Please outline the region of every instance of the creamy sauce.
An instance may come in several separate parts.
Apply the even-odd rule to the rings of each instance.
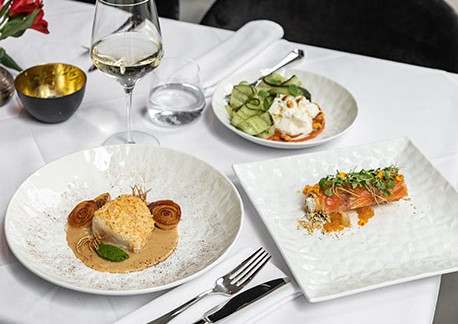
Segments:
[[[129,258],[121,262],[113,262],[105,260],[98,256],[95,252],[91,251],[88,244],[80,247],[78,253],[77,248],[77,243],[84,237],[91,233],[91,226],[77,227],[67,226],[66,234],[67,236],[67,242],[77,258],[81,260],[85,265],[97,271],[115,273],[124,273],[138,271],[145,269],[167,259],[174,251],[178,242],[178,233],[177,228],[166,230],[155,228],[148,242],[142,250],[138,253],[128,252]]]

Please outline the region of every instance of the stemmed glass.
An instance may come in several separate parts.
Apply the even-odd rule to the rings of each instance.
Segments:
[[[126,99],[127,131],[112,135],[103,143],[106,145],[124,143],[145,143],[159,145],[158,141],[153,135],[132,130],[132,95],[135,85],[140,78],[157,67],[163,56],[161,32],[154,0],[97,0],[92,31],[91,52],[91,58],[95,66],[104,73],[116,79],[123,87]]]

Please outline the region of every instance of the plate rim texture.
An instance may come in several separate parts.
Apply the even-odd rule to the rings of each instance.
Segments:
[[[311,79],[318,82],[308,85],[303,85],[310,90],[312,97],[312,101],[315,101],[314,95],[318,94],[320,98],[316,100],[317,103],[323,106],[323,110],[325,114],[326,126],[323,132],[315,138],[304,142],[283,142],[271,141],[247,134],[237,129],[229,122],[227,113],[224,106],[224,98],[231,90],[233,85],[245,80],[255,79],[261,75],[262,70],[257,69],[253,69],[230,76],[220,83],[213,94],[211,104],[213,112],[221,123],[227,128],[236,134],[247,140],[260,145],[280,149],[300,149],[313,147],[327,143],[347,133],[355,124],[358,118],[359,111],[356,99],[350,91],[339,83],[327,77],[304,70],[289,68],[284,68],[277,73],[289,76],[296,74],[303,82]],[[327,87],[333,87],[333,93],[328,95],[321,93],[323,85]],[[325,105],[330,99],[337,102],[330,107]],[[341,113],[342,106],[339,106],[340,100],[345,103],[345,112]],[[337,94],[337,98],[333,97]]]
[[[167,148],[138,144],[123,144],[119,145],[102,146],[85,149],[71,153],[65,155],[47,163],[28,176],[18,187],[10,199],[6,211],[4,221],[4,229],[6,241],[10,249],[19,262],[34,274],[49,282],[65,288],[86,293],[102,295],[123,296],[142,294],[149,293],[171,288],[193,279],[203,274],[221,261],[236,242],[240,234],[244,218],[244,211],[243,202],[235,186],[228,177],[205,161],[187,153]],[[191,159],[214,174],[222,184],[229,189],[235,205],[234,210],[238,217],[234,222],[235,226],[232,230],[231,235],[226,244],[217,256],[202,268],[188,274],[171,282],[161,285],[149,287],[131,288],[124,289],[120,288],[111,289],[111,288],[80,286],[78,284],[66,282],[62,279],[46,273],[45,269],[29,262],[26,254],[18,244],[14,234],[15,219],[13,207],[17,203],[16,201],[31,180],[53,166],[66,160],[96,152],[104,152],[112,155],[121,152],[121,154],[134,154],[128,152],[137,152],[144,150],[154,152],[162,152]],[[105,273],[110,280],[116,280],[125,274],[115,274]],[[82,266],[94,272],[98,273],[97,271],[90,269],[77,260]],[[110,192],[110,187],[106,191]],[[142,271],[133,273],[141,273]]]
[[[407,137],[393,139],[317,152],[306,153],[290,156],[233,165],[233,170],[241,185],[289,267],[306,298],[310,302],[320,302],[388,286],[458,270],[458,257],[449,256],[451,251],[458,251],[454,247],[453,242],[447,243],[450,237],[455,237],[458,232],[458,222],[451,217],[441,220],[443,207],[437,213],[429,201],[424,201],[425,193],[421,193],[422,188],[418,188],[418,184],[431,175],[438,177],[437,183],[446,198],[440,198],[434,202],[451,197],[458,198],[458,193]],[[406,170],[406,181],[409,191],[409,200],[385,205],[377,208],[375,217],[364,227],[350,229],[332,243],[332,236],[315,235],[309,236],[288,232],[288,236],[292,236],[294,241],[299,237],[307,241],[298,243],[290,240],[282,231],[284,223],[276,213],[284,213],[289,222],[298,218],[288,216],[288,206],[282,205],[282,208],[272,209],[267,200],[273,201],[271,190],[279,190],[279,203],[283,201],[280,196],[285,194],[277,181],[263,193],[254,192],[256,173],[260,176],[266,172],[272,173],[272,165],[280,165],[284,162],[293,161],[284,168],[291,167],[294,161],[308,162],[349,152],[357,157],[372,150],[383,152],[382,148],[391,146],[396,151],[402,153],[407,150],[413,153],[415,160],[409,170],[409,177]],[[384,239],[389,238],[390,229],[397,233],[403,230],[402,228],[393,229],[390,224],[406,224],[402,217],[411,222],[419,222],[418,228],[427,230],[419,233],[407,233],[411,235],[421,234],[415,242],[405,241],[406,247],[410,249],[416,259],[409,260],[404,254],[398,254],[399,260],[391,261],[394,265],[398,261],[401,269],[389,268],[390,264],[384,264],[386,259],[381,258],[381,268],[387,265],[386,281],[383,276],[372,281],[361,271],[347,273],[343,270],[337,275],[326,273],[326,261],[334,259],[336,252],[323,256],[325,260],[321,264],[317,259],[313,249],[319,247],[317,243],[330,248],[336,241],[338,247],[349,247],[341,240],[351,240],[362,243],[371,241],[370,233],[382,232],[380,237],[376,236],[371,244],[375,246]],[[443,242],[451,246],[443,247],[443,251],[436,256],[434,250],[425,250],[423,259],[421,258],[423,251],[412,246],[430,240],[437,242]],[[430,172],[420,179],[413,181],[410,173],[415,174],[417,165],[425,165]],[[298,198],[288,200],[302,205],[294,207],[299,217],[303,205],[301,190],[306,183],[300,188],[284,186],[293,190],[297,189]],[[437,225],[444,238],[436,235],[428,236],[426,241],[423,236],[429,234],[429,224],[435,225],[438,219]],[[342,255],[341,260],[348,256],[352,257],[357,261],[364,260],[363,256],[355,256],[345,248],[336,251]],[[458,209],[458,199],[447,199],[445,206],[450,206],[455,213]],[[345,283],[345,279],[354,276],[354,280],[363,282],[360,286]],[[324,276],[324,281],[330,288],[319,282],[311,282]],[[410,272],[403,272],[406,266],[414,265]],[[319,177],[327,174],[314,174],[313,178]],[[314,276],[313,272],[326,274]],[[261,188],[262,184],[258,183],[256,188]],[[401,216],[401,220],[391,215]],[[305,252],[301,249],[305,247],[309,248]],[[287,183],[283,174],[282,181]],[[429,212],[435,217],[430,219]],[[299,257],[293,256],[293,250]],[[281,167],[274,171],[281,172]],[[332,169],[334,164],[327,166]],[[341,157],[335,157],[336,161]]]

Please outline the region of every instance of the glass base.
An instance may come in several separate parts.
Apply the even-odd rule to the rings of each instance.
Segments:
[[[132,131],[132,135],[133,141],[132,143],[127,143],[127,133],[125,130],[124,132],[120,132],[113,135],[106,139],[103,144],[104,145],[127,144],[146,144],[154,146],[160,146],[159,140],[154,136],[150,134],[144,132],[136,131]]]

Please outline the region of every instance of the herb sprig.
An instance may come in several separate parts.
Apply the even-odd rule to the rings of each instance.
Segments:
[[[363,187],[370,191],[374,195],[376,195],[376,190],[382,193],[385,198],[392,194],[391,189],[394,188],[395,181],[401,181],[403,176],[399,174],[399,168],[393,165],[384,168],[370,169],[366,170],[362,169],[358,172],[353,172],[347,173],[336,171],[336,175],[330,175],[320,179],[319,183],[320,190],[324,192],[325,195],[330,197],[334,195],[338,195],[338,190],[345,191],[351,193],[357,188]]]

